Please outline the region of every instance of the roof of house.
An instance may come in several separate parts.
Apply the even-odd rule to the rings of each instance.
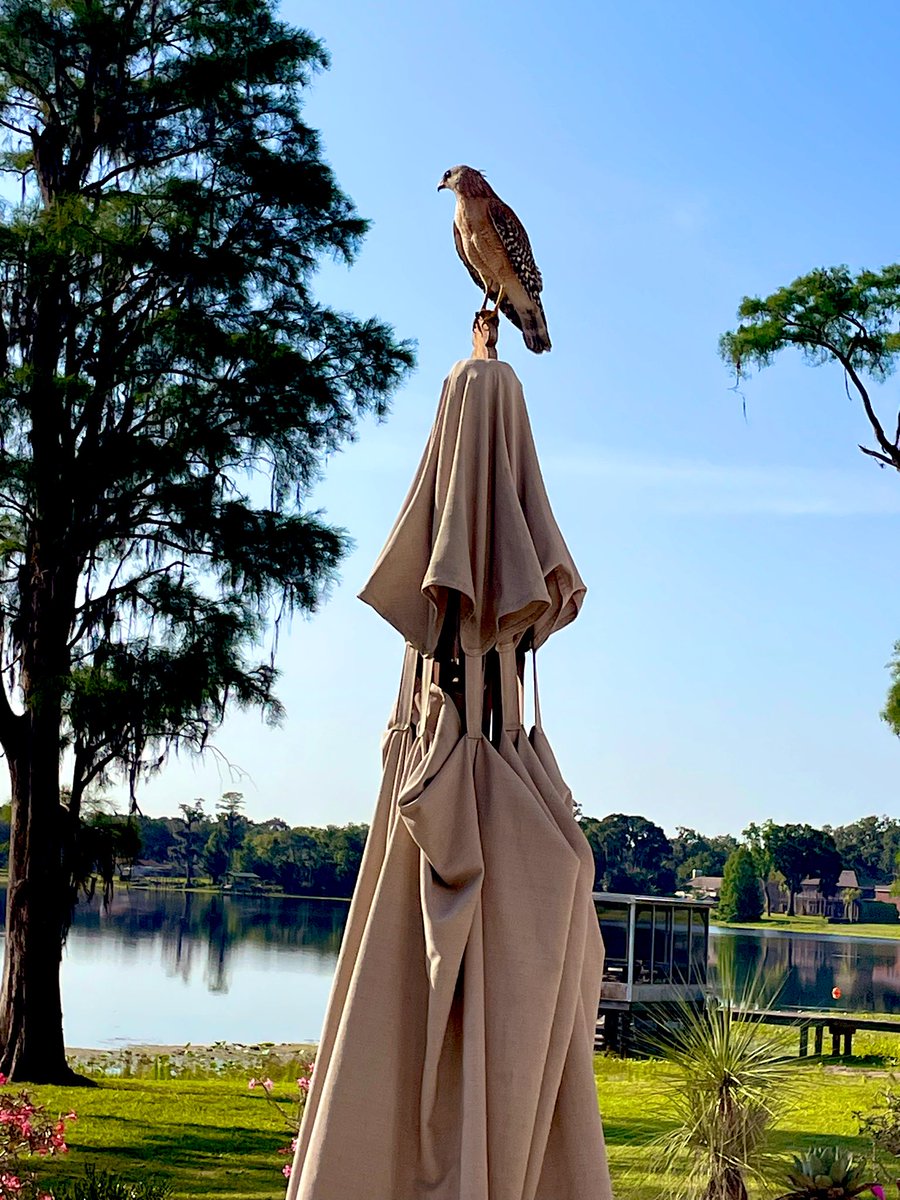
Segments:
[[[840,874],[837,881],[837,889],[854,888],[859,887],[859,882],[855,870],[851,869],[843,869]],[[809,877],[802,880],[801,885],[804,887],[809,886],[817,888],[820,882],[820,877]]]
[[[723,878],[722,876],[713,876],[697,875],[686,881],[685,886],[697,890],[704,890],[708,891],[721,889]]]

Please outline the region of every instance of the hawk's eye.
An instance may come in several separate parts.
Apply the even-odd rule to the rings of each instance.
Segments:
[[[450,171],[448,169],[444,174],[443,179],[445,180],[449,179],[450,175]]]

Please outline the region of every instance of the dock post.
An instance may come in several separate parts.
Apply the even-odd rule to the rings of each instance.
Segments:
[[[823,1044],[824,1026],[820,1023],[815,1026],[814,1041],[814,1054],[817,1056],[821,1056],[823,1051]]]
[[[799,1055],[801,1057],[805,1057],[808,1055],[809,1025],[805,1023],[800,1026]]]
[[[832,1026],[830,1031],[832,1035],[832,1045],[831,1054],[834,1058],[840,1056],[841,1033],[836,1027]]]
[[[852,1043],[853,1029],[851,1028],[844,1033],[844,1044],[843,1053],[845,1057],[852,1057]]]

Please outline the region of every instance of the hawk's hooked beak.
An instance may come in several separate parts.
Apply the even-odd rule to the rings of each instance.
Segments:
[[[438,185],[437,189],[438,191],[443,190],[447,188],[447,183],[442,180]]]

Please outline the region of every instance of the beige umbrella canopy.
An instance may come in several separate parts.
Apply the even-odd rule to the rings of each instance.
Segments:
[[[399,693],[383,747],[383,782],[348,921],[288,1190],[288,1200],[607,1200],[611,1194],[592,1069],[592,1049],[604,953],[592,901],[594,860],[573,816],[572,801],[541,727],[535,675],[535,723],[530,735],[524,730],[525,657],[579,612],[585,589],[554,519],[540,473],[520,383],[507,363],[470,359],[456,365],[445,382],[435,424],[409,495],[362,596],[407,640]]]

